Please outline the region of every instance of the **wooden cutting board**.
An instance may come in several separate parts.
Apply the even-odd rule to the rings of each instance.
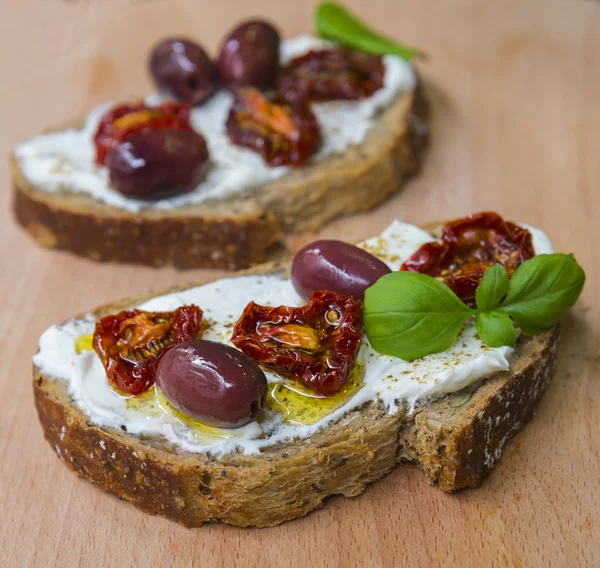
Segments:
[[[335,222],[321,234],[354,240],[377,233],[395,217],[419,223],[490,208],[545,229],[559,251],[574,252],[587,271],[588,283],[580,303],[565,319],[554,380],[532,423],[509,444],[498,466],[480,488],[449,496],[427,485],[417,468],[400,467],[355,499],[336,498],[306,518],[273,529],[245,530],[218,525],[190,531],[164,519],[150,517],[70,474],[42,439],[32,402],[29,363],[41,331],[49,325],[103,302],[214,274],[203,270],[183,272],[93,263],[61,253],[40,250],[14,226],[10,214],[7,164],[0,166],[6,186],[0,220],[3,265],[0,274],[0,385],[2,400],[0,415],[0,564],[4,566],[337,566],[445,565],[450,566],[591,566],[600,564],[600,358],[599,354],[600,284],[600,3],[590,1],[442,0],[436,2],[355,0],[347,3],[384,32],[425,49],[432,58],[421,66],[433,108],[433,144],[423,173],[400,194],[373,213]],[[223,33],[244,16],[268,15],[287,36],[311,30],[313,3],[258,0],[191,1],[141,0],[23,0],[5,5],[0,46],[1,149],[6,155],[14,144],[44,128],[85,112],[97,102],[145,92],[149,87],[146,74],[147,47],[166,34],[188,34],[214,51]]]

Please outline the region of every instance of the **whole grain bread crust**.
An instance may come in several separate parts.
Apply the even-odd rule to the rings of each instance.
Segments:
[[[144,210],[136,214],[106,205],[81,192],[64,191],[53,193],[41,191],[26,180],[15,155],[10,158],[13,183],[13,208],[17,221],[41,246],[66,250],[99,261],[123,262],[158,266],[170,264],[180,268],[208,267],[234,269],[246,268],[264,261],[275,244],[281,240],[283,232],[315,230],[337,215],[369,210],[401,187],[406,178],[418,172],[428,137],[428,107],[419,85],[415,90],[405,93],[375,118],[364,141],[341,154],[333,154],[315,164],[292,170],[280,179],[252,189],[244,195],[170,211]]]
[[[509,372],[500,372],[463,390],[424,404],[411,412],[403,406],[393,415],[378,403],[372,402],[351,411],[339,422],[331,425],[305,440],[296,440],[266,448],[257,455],[234,453],[221,457],[185,452],[167,443],[164,438],[135,436],[121,430],[96,426],[72,401],[64,381],[44,375],[34,366],[34,399],[45,437],[58,456],[72,471],[103,489],[129,501],[147,513],[162,515],[190,527],[218,521],[240,526],[268,527],[302,516],[319,507],[332,495],[357,496],[369,484],[390,471],[400,462],[412,462],[422,469],[428,482],[448,492],[479,485],[500,457],[506,442],[529,421],[551,378],[559,331],[558,327],[541,335],[520,337]],[[97,317],[141,303],[156,295],[193,287],[197,283],[134,299],[128,299],[99,308],[94,312]],[[271,273],[286,269],[272,264],[256,268],[245,273]]]

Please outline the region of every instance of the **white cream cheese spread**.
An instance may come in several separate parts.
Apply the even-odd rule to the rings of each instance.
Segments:
[[[40,338],[39,351],[32,359],[41,372],[65,381],[74,401],[94,424],[117,428],[125,426],[129,433],[161,435],[184,450],[222,455],[234,450],[252,453],[283,440],[306,438],[333,421],[341,420],[347,412],[371,400],[380,400],[394,414],[401,403],[411,407],[426,400],[457,391],[496,372],[510,369],[510,347],[488,348],[478,339],[473,322],[468,322],[452,347],[446,351],[410,362],[376,353],[364,337],[357,360],[358,368],[364,369],[363,384],[340,407],[310,425],[284,421],[280,412],[267,408],[259,423],[255,422],[243,428],[229,430],[207,429],[199,432],[160,404],[160,398],[150,404],[131,405],[132,401],[118,394],[109,386],[103,366],[94,351],[76,352],[75,339],[93,332],[95,321],[92,315],[47,329]],[[156,297],[137,307],[152,311],[173,310],[180,306],[193,303],[201,308],[210,324],[202,338],[229,343],[232,327],[250,300],[260,304],[298,306],[304,304],[289,280],[278,274],[231,277],[183,291]],[[364,242],[359,246],[377,255],[394,271],[423,244],[432,240],[432,236],[418,227],[396,221],[379,236]],[[548,237],[538,229],[530,228],[536,254],[553,253]],[[284,386],[283,379],[274,373],[266,371],[270,388],[278,383]]]
[[[49,192],[74,191],[86,193],[105,204],[133,212],[145,209],[168,210],[225,198],[279,178],[288,171],[287,167],[270,168],[258,153],[231,143],[225,131],[225,122],[233,100],[230,92],[222,89],[206,103],[193,109],[191,115],[192,126],[205,137],[211,156],[210,168],[206,179],[189,193],[154,201],[131,199],[110,188],[107,169],[95,165],[94,134],[103,115],[114,103],[101,104],[90,112],[81,131],[73,129],[37,136],[19,145],[15,151],[20,167],[27,180],[40,190]],[[414,88],[416,77],[412,67],[400,57],[388,55],[384,57],[385,72],[384,86],[367,99],[356,101],[333,101],[311,105],[322,130],[322,145],[311,161],[316,162],[333,153],[340,153],[363,140],[378,113],[395,100],[401,92]],[[303,35],[282,42],[281,51],[282,64],[311,50],[326,47],[328,43],[313,37]],[[147,104],[157,105],[164,99],[157,93],[147,97]]]

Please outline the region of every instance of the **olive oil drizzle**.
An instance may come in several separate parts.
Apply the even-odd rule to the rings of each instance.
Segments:
[[[280,413],[283,421],[291,424],[308,426],[316,423],[342,406],[356,394],[364,386],[364,378],[365,368],[364,363],[355,365],[350,378],[338,393],[328,396],[320,395],[311,391],[297,382],[293,381],[271,384],[267,396],[267,407],[276,412]]]
[[[345,404],[363,387],[365,367],[363,363],[355,365],[350,378],[338,393],[328,396],[320,395],[311,391],[296,381],[288,381],[280,383],[270,383],[267,395],[266,405],[268,409],[281,415],[283,421],[294,425],[307,426],[313,425]],[[190,429],[195,438],[202,442],[207,442],[239,436],[234,430],[210,426],[176,409],[166,398],[155,384],[154,388],[141,395],[126,398],[127,408],[148,416],[159,417],[166,414],[180,424]],[[93,333],[75,338],[75,349],[77,354],[92,350]],[[265,418],[260,416],[258,422]]]
[[[87,351],[91,351],[93,348],[92,342],[93,340],[93,333],[80,336],[75,339],[75,351],[78,355],[83,353]]]
[[[126,403],[128,408],[139,412],[148,416],[154,416],[159,417],[167,415],[183,426],[189,429],[194,437],[199,441],[205,443],[221,439],[228,439],[242,436],[233,429],[222,428],[211,426],[184,413],[175,408],[167,399],[156,384],[153,388],[141,395],[126,400]]]

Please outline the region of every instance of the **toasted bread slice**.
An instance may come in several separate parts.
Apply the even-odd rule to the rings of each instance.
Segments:
[[[401,187],[406,178],[418,172],[427,140],[428,107],[418,87],[401,95],[375,118],[364,140],[343,153],[330,155],[318,162],[294,169],[275,181],[253,188],[247,194],[166,211],[146,210],[134,213],[105,204],[84,193],[70,191],[66,186],[62,192],[44,192],[30,183],[24,175],[15,156],[11,156],[14,197],[13,202],[16,219],[39,244],[45,247],[63,249],[100,261],[124,262],[157,266],[170,264],[182,268],[205,267],[236,269],[245,268],[264,261],[273,245],[280,241],[283,233],[318,229],[333,217],[371,209]]]
[[[448,492],[478,485],[500,457],[505,443],[531,419],[535,408],[550,381],[558,336],[558,327],[535,337],[521,335],[508,372],[499,372],[460,391],[419,406],[412,412],[402,405],[396,414],[391,414],[376,401],[350,411],[340,420],[323,428],[310,438],[290,441],[265,448],[258,454],[248,455],[233,453],[218,458],[209,454],[185,452],[158,436],[136,436],[125,431],[94,425],[68,395],[65,381],[44,375],[34,366],[34,397],[40,420],[46,439],[69,468],[103,489],[129,501],[147,513],[160,514],[190,527],[217,521],[240,526],[271,526],[302,516],[319,507],[331,495],[357,496],[370,483],[392,470],[399,462],[412,462],[423,470],[428,481]],[[147,301],[154,295],[103,306],[93,313],[98,317]],[[270,265],[253,269],[250,273],[272,273],[277,267]]]

